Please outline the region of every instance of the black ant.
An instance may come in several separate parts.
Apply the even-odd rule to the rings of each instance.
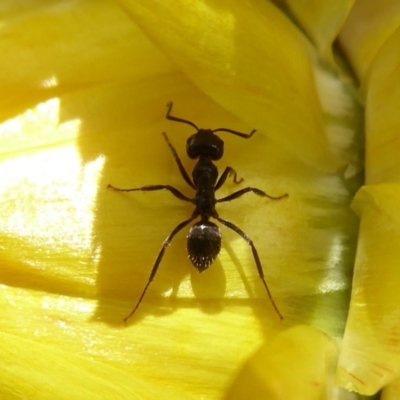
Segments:
[[[274,198],[258,188],[247,187],[220,199],[216,199],[215,192],[222,187],[229,175],[233,177],[234,183],[241,183],[244,179],[238,179],[236,171],[228,165],[218,180],[218,170],[213,162],[221,159],[224,153],[224,142],[214,132],[228,132],[246,139],[250,138],[257,130],[253,130],[248,134],[225,128],[212,129],[199,129],[193,122],[172,116],[171,111],[174,103],[168,102],[166,119],[188,124],[198,131],[187,139],[186,151],[190,159],[199,159],[193,170],[191,179],[185,169],[175,149],[164,131],[163,135],[179,168],[180,173],[187,184],[197,192],[194,198],[188,197],[175,188],[169,185],[149,185],[138,188],[126,189],[117,188],[109,184],[108,188],[121,192],[168,190],[177,198],[195,205],[195,209],[190,218],[177,225],[165,240],[155,262],[147,283],[136,305],[129,315],[124,320],[125,322],[135,313],[141,303],[148,288],[156,274],[166,249],[177,233],[194,220],[200,216],[200,221],[195,223],[190,229],[187,238],[187,247],[189,259],[199,272],[206,270],[214,261],[221,249],[221,233],[219,227],[208,219],[213,218],[234,231],[239,235],[250,245],[259,274],[273,306],[280,319],[284,318],[275,304],[264,277],[262,265],[257,251],[252,241],[242,230],[232,223],[220,218],[215,208],[216,203],[227,202],[238,198],[247,193],[252,192],[259,196],[277,200],[288,197],[288,193]]]

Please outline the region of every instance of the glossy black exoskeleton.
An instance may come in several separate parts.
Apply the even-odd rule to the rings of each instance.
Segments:
[[[178,199],[192,203],[195,207],[191,217],[177,225],[163,243],[154,265],[147,283],[136,305],[132,311],[124,320],[129,319],[135,312],[139,306],[150,284],[154,278],[164,255],[166,249],[177,233],[194,220],[200,217],[200,221],[195,223],[190,229],[187,238],[187,247],[189,259],[199,272],[206,270],[214,261],[221,249],[221,232],[218,226],[210,221],[211,217],[236,232],[250,245],[258,272],[274,308],[279,317],[283,319],[273,299],[265,280],[262,265],[257,251],[252,241],[242,230],[232,223],[219,217],[215,207],[217,203],[230,201],[238,198],[247,193],[252,192],[259,196],[275,200],[286,198],[288,194],[274,197],[257,188],[247,187],[220,199],[216,199],[215,193],[225,182],[228,176],[233,176],[234,183],[241,183],[244,179],[238,179],[236,171],[228,165],[218,179],[219,174],[217,168],[213,162],[222,159],[224,152],[224,142],[214,133],[219,132],[228,132],[246,139],[250,138],[255,133],[254,129],[248,134],[225,128],[212,129],[199,129],[193,122],[172,116],[171,112],[173,104],[171,101],[167,106],[166,119],[188,124],[195,128],[197,132],[188,138],[186,147],[187,155],[192,159],[198,159],[192,173],[192,180],[188,175],[175,149],[164,131],[163,135],[170,149],[185,182],[196,191],[194,199],[188,197],[175,188],[169,185],[149,185],[138,188],[124,189],[117,188],[109,183],[108,188],[121,192],[168,190]]]

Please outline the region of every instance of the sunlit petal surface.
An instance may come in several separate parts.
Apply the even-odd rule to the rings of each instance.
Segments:
[[[0,220],[2,240],[2,248],[8,258],[21,265],[28,264],[30,272],[39,276],[43,274],[47,266],[52,266],[47,276],[62,276],[65,265],[53,265],[59,254],[65,252],[69,257],[64,262],[73,264],[87,258],[87,263],[81,265],[76,278],[84,283],[87,279],[93,283],[92,270],[93,242],[92,244],[95,206],[99,178],[105,159],[100,156],[83,165],[75,144],[80,126],[78,119],[59,124],[60,101],[53,98],[20,115],[3,123],[0,127],[0,139],[4,145],[15,156],[3,159],[0,165],[0,172],[3,178],[1,184],[1,199],[2,203]],[[32,259],[29,253],[35,248],[36,255],[44,257],[47,261]]]
[[[37,341],[27,340],[14,335],[0,333],[0,353],[8,357],[2,357],[2,364],[1,369],[2,381],[8,383],[2,385],[2,397],[9,399],[25,397],[30,399],[39,398],[75,399],[100,398],[128,399],[130,398],[141,399],[158,398],[159,392],[145,382],[119,369],[83,357],[79,355],[54,349],[49,350],[48,346],[44,346]],[[180,394],[164,388],[164,395],[169,398],[178,398]]]

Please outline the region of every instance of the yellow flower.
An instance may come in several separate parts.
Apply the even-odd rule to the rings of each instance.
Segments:
[[[369,1],[300,2],[288,0],[282,9],[267,1],[174,1],[125,0],[120,2],[66,1],[55,4],[37,0],[34,5],[4,1],[0,40],[2,79],[0,187],[1,283],[0,300],[1,398],[209,399],[242,397],[242,393],[274,399],[310,399],[346,393],[336,385],[369,395],[396,379],[396,290],[395,279],[396,241],[396,133],[399,78],[393,68],[399,61],[396,1],[389,1],[392,12],[369,12]],[[126,325],[123,320],[134,307],[145,286],[162,243],[177,224],[190,217],[194,207],[162,191],[149,193],[107,191],[107,184],[125,188],[168,183],[191,197],[194,191],[184,182],[161,132],[166,132],[189,174],[195,163],[185,153],[185,141],[195,131],[187,125],[165,120],[167,102],[174,101],[173,115],[192,121],[202,128],[226,128],[257,133],[248,141],[225,132],[217,133],[225,143],[225,156],[216,163],[220,171],[231,165],[245,182],[237,186],[230,177],[217,194],[219,198],[247,186],[260,188],[275,197],[288,192],[289,198],[273,201],[249,194],[233,202],[218,204],[219,215],[240,227],[255,242],[272,296],[284,319],[280,321],[264,290],[249,245],[232,230],[222,228],[223,248],[215,263],[200,275],[187,260],[185,230],[178,234],[167,251],[140,307]],[[359,98],[366,103],[366,184],[353,203],[362,220],[358,246],[358,221],[348,205],[363,182],[363,113],[357,94],[358,87],[331,46],[337,37],[361,87]],[[345,329],[356,249],[355,275],[349,321]],[[376,219],[384,225],[376,242]],[[367,318],[357,311],[363,303],[368,311]],[[390,237],[391,248],[383,246]]]

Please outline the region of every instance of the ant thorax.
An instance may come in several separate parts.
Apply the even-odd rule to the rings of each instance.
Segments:
[[[192,173],[193,181],[196,187],[197,192],[202,191],[210,191],[210,189],[213,189],[217,181],[219,173],[218,174],[218,169],[213,163],[209,157],[205,156],[206,157],[201,157],[195,166]]]

